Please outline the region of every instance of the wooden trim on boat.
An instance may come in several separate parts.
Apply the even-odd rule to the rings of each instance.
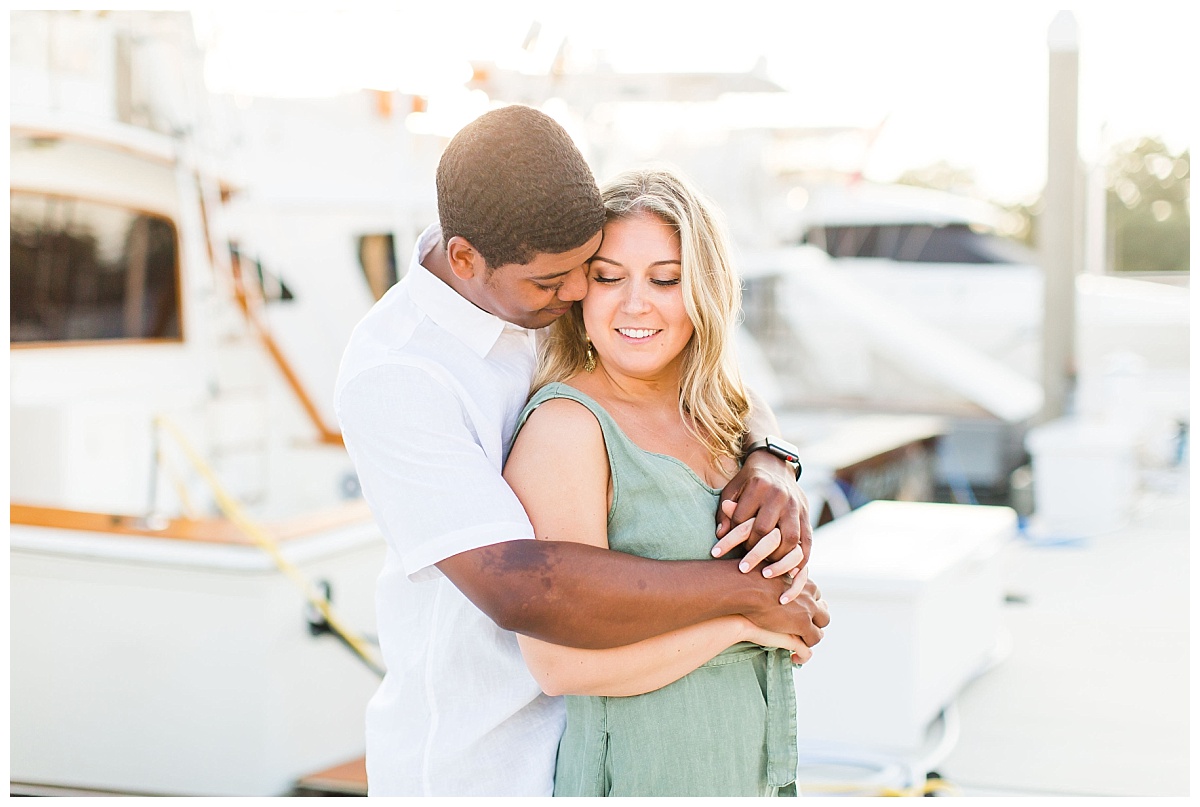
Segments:
[[[372,514],[365,500],[357,499],[336,507],[297,516],[270,525],[272,533],[277,537],[283,540],[302,537],[318,532],[371,520]]]
[[[320,443],[344,446],[342,435],[326,426],[320,412],[306,390],[276,341],[264,325],[258,323],[256,315],[249,315],[255,320],[261,340],[318,432]]]
[[[297,783],[298,795],[345,796],[367,796],[367,777],[364,756],[354,760],[304,776]]]
[[[121,152],[144,160],[168,166],[175,165],[178,159],[173,142],[169,135],[129,125],[125,128],[112,128],[112,123],[90,131],[65,127],[60,120],[39,122],[14,122],[10,124],[10,137],[33,140],[78,142],[87,146]]]
[[[259,313],[262,303],[261,298],[252,295],[245,281],[240,256],[234,253],[230,255],[236,300],[244,315],[253,328],[317,431],[320,442],[327,444],[345,445],[340,432],[328,427],[316,405]]]
[[[167,338],[114,338],[83,340],[60,340],[17,342],[10,342],[9,350],[17,350],[36,349],[40,350],[53,349],[109,347],[127,347],[173,345],[180,345],[184,343],[185,339],[181,337],[171,337]]]
[[[217,266],[217,258],[215,251],[209,219],[208,207],[203,190],[203,179],[198,171],[192,175],[196,185],[198,206],[202,228],[204,233],[204,240],[209,266]]]
[[[229,520],[221,518],[204,518],[200,519],[172,518],[154,522],[147,517],[21,504],[10,504],[10,524],[88,532],[234,545],[253,545],[252,541]],[[288,540],[303,537],[327,530],[363,522],[370,519],[370,512],[364,500],[355,500],[339,507],[308,513],[278,522],[263,525],[276,540]]]

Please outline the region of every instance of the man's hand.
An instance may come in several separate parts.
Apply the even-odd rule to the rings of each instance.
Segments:
[[[804,569],[810,556],[812,531],[809,519],[807,498],[799,486],[790,468],[778,458],[765,451],[756,451],[749,455],[736,476],[726,485],[721,494],[722,504],[718,509],[716,535],[720,539],[714,549],[714,557],[723,557],[735,546],[743,543],[748,550],[743,571],[749,571],[764,559],[772,562],[763,571],[764,576],[779,576],[789,571]],[[734,531],[734,525],[740,525],[739,531]]]
[[[809,647],[815,646],[823,636],[823,629],[830,624],[830,615],[827,605],[821,598],[820,591],[814,582],[806,579],[799,593],[785,605],[769,603],[751,613],[744,614],[751,622],[768,631],[798,636]],[[807,577],[806,571],[802,576]]]

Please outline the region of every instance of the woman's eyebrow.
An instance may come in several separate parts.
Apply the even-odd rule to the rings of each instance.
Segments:
[[[589,262],[601,261],[614,266],[623,267],[623,264],[600,255],[594,255]],[[663,265],[681,265],[681,261],[677,259],[666,259],[653,262],[648,265],[652,267]]]

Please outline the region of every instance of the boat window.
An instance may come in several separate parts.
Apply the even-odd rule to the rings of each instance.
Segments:
[[[834,258],[880,258],[904,262],[986,264],[1033,263],[1033,256],[1019,244],[994,234],[977,232],[964,224],[937,226],[925,224],[829,226],[811,231],[804,238],[805,242],[819,246]]]
[[[279,301],[286,302],[294,300],[295,295],[279,275],[266,269],[260,259],[245,255],[238,244],[230,243],[230,253],[235,272],[242,282],[253,284],[256,296],[267,304]]]
[[[359,261],[373,295],[377,301],[398,280],[397,265],[395,254],[394,238],[391,233],[362,235],[358,240],[358,253]]]
[[[133,339],[146,340],[179,340],[181,336],[177,233],[173,223],[166,218],[117,206],[79,199],[28,192],[13,192],[10,196],[10,343],[28,343]]]

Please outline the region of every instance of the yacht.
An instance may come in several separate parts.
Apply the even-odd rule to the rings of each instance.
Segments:
[[[372,639],[374,582],[384,551],[325,400],[328,390],[313,388],[271,326],[269,310],[285,297],[280,284],[245,254],[227,214],[238,187],[225,171],[215,119],[206,102],[190,15],[170,12],[14,12],[10,133],[10,652],[10,776],[13,793],[112,792],[157,795],[275,795],[287,793],[303,774],[362,755],[364,709],[381,673]]]
[[[795,211],[779,233],[779,247],[746,250],[746,326],[771,362],[786,406],[812,412],[882,411],[933,414],[947,418],[948,433],[939,448],[939,480],[945,484],[1007,491],[1011,473],[1025,461],[1024,432],[1040,418],[1045,278],[1037,255],[1010,234],[1016,229],[1009,213],[977,199],[921,188],[847,180],[795,186],[788,195]],[[1106,275],[1091,268],[1077,275],[1075,302],[1076,410],[1094,413],[1111,406],[1116,386],[1138,386],[1136,407],[1148,429],[1171,430],[1188,421],[1188,365],[1189,289],[1135,278]]]

